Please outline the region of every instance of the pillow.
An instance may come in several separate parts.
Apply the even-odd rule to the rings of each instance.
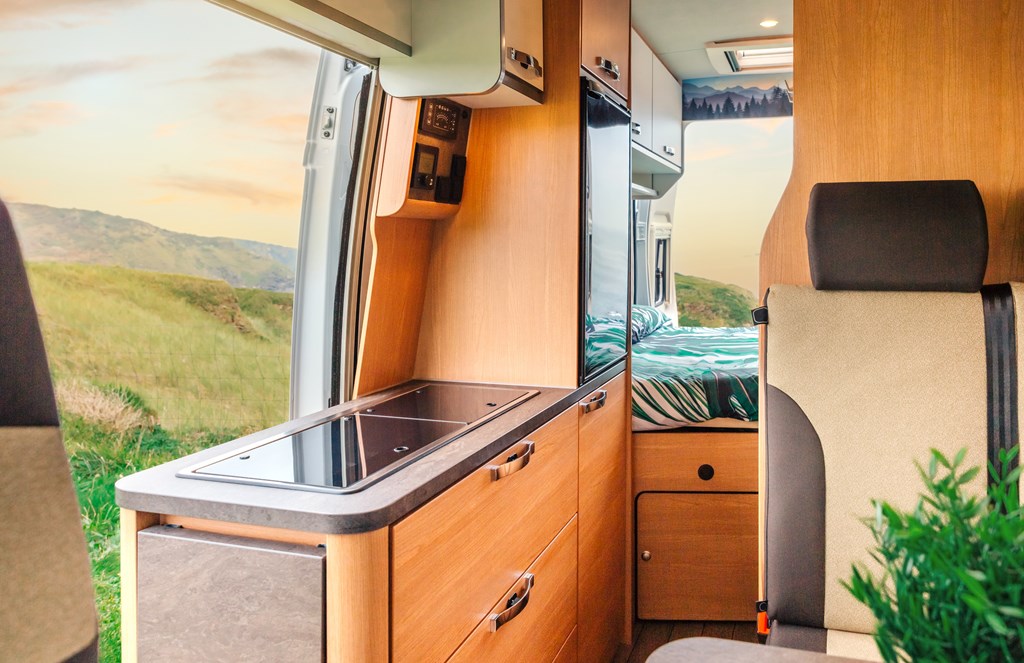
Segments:
[[[652,307],[635,305],[632,307],[631,330],[632,342],[636,343],[640,341],[666,325],[671,325],[671,318],[658,309]]]

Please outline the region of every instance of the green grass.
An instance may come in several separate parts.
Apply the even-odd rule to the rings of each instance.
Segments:
[[[752,293],[740,287],[694,276],[675,274],[675,283],[679,326],[717,327],[740,327],[752,325],[750,310],[756,306],[756,299]]]
[[[287,412],[292,297],[288,294],[233,288],[220,281],[110,267],[69,264],[33,263],[28,268],[58,394],[64,438],[81,507],[92,567],[100,625],[101,660],[106,663],[120,661],[119,512],[114,499],[114,484],[121,477],[285,420]]]
[[[232,288],[222,281],[103,266],[53,263],[30,263],[29,273],[46,341],[52,371],[57,379],[84,378],[96,384],[127,385],[152,405],[161,424],[169,429],[260,429],[281,421],[287,412],[290,365],[291,294]]]

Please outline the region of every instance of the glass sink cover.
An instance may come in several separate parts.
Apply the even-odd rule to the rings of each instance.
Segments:
[[[492,418],[517,406],[539,392],[529,390],[484,386],[434,383],[415,388],[376,404],[323,421],[315,421],[293,431],[267,437],[237,450],[178,472],[180,477],[339,493],[357,492],[477,427]]]

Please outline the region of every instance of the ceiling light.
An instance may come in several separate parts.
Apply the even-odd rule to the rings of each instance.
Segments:
[[[772,28],[778,25],[779,21],[774,19],[765,19],[760,22],[760,26],[766,28]]]

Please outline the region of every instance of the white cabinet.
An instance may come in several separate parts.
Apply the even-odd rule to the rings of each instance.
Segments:
[[[543,0],[426,0],[412,3],[412,55],[407,57],[399,55],[380,58],[380,79],[382,87],[392,96],[404,98],[423,97],[448,97],[473,108],[541,104],[544,89]]]
[[[652,144],[653,114],[652,103],[654,55],[650,48],[635,30],[631,30],[631,89],[632,141],[649,149],[653,149]]]
[[[632,183],[648,190],[643,197],[656,198],[667,192],[682,175],[682,103],[681,84],[652,51],[640,35],[634,30],[631,35],[631,59],[632,63],[631,96],[633,140]]]
[[[652,108],[653,120],[651,149],[659,156],[678,166],[682,165],[682,103],[681,84],[668,69],[655,58],[652,79],[653,83]]]

